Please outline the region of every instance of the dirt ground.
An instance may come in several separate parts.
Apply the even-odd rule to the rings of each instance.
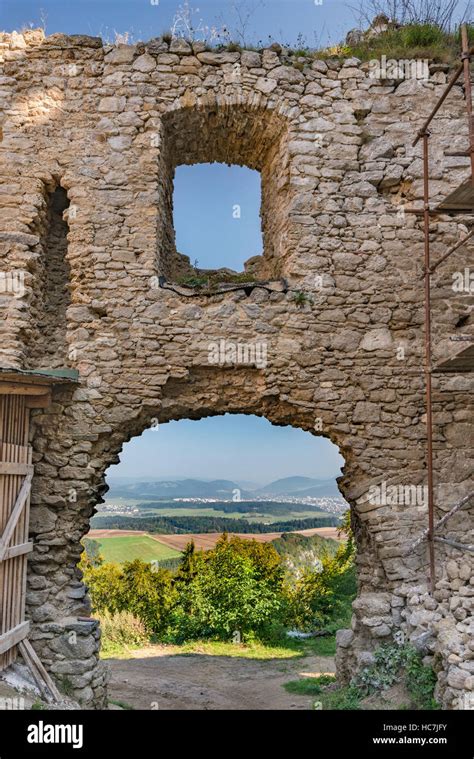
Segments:
[[[262,660],[200,654],[170,654],[168,648],[161,646],[152,646],[131,652],[128,659],[109,659],[111,678],[109,686],[109,698],[114,701],[120,701],[136,709],[185,710],[280,710],[311,709],[314,698],[287,693],[281,685],[289,681],[335,671],[333,657],[308,656],[303,658]]]

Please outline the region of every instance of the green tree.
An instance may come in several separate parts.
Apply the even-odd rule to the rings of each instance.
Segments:
[[[109,611],[112,615],[122,608],[122,571],[118,565],[111,563],[104,563],[96,567],[86,566],[83,570],[84,583],[88,586],[93,612],[99,612]]]
[[[176,582],[179,583],[189,584],[195,576],[197,571],[198,560],[195,547],[195,543],[192,539],[186,546],[182,554],[179,567],[175,577]]]
[[[295,584],[286,585],[287,615],[286,620],[288,624],[302,630],[332,630],[347,624],[351,609],[351,604],[356,592],[356,576],[354,562],[355,547],[347,520],[345,528],[348,532],[348,540],[340,545],[334,556],[328,554],[321,556],[320,565],[317,569],[305,570]]]
[[[174,587],[170,571],[162,568],[156,569],[150,565],[137,559],[131,562],[124,563],[122,573],[121,608],[130,612],[135,616],[142,620],[149,632],[162,633],[168,629],[170,611],[176,602],[177,593]]]
[[[224,640],[231,638],[235,631],[239,631],[243,636],[258,632],[279,613],[282,604],[280,571],[273,564],[274,558],[271,551],[262,551],[245,545],[245,541],[235,538],[230,539],[224,534],[213,551],[195,553],[196,574],[187,585],[185,595],[181,593],[179,603],[174,615],[176,630],[184,637],[216,637]]]

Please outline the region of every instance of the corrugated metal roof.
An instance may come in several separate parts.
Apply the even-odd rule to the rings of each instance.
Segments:
[[[77,383],[79,380],[79,372],[74,369],[65,368],[57,369],[37,369],[31,370],[17,369],[6,367],[0,367],[0,380],[23,383],[38,384],[60,384]]]

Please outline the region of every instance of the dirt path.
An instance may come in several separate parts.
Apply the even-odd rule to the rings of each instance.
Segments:
[[[123,702],[137,709],[184,710],[272,710],[311,709],[313,698],[287,693],[282,686],[283,683],[300,678],[304,675],[335,671],[333,657],[320,657],[310,656],[292,659],[255,660],[242,658],[199,654],[184,655],[170,652],[169,648],[161,646],[152,646],[131,653],[129,659],[109,659],[111,678],[109,689],[109,699]]]

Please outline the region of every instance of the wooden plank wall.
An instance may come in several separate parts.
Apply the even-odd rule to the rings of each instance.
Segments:
[[[28,444],[29,426],[29,412],[24,395],[0,395],[0,462],[12,462],[18,464],[31,464],[32,458],[31,448]],[[13,630],[24,622],[25,614],[26,579],[28,554],[24,553],[0,562],[0,637]],[[0,537],[3,532],[25,478],[25,474],[9,473],[0,473]],[[28,542],[30,500],[29,495],[20,516],[9,545],[16,546]],[[17,645],[13,645],[10,649],[0,654],[0,671],[8,666],[17,658]],[[22,470],[18,467],[12,471]]]

